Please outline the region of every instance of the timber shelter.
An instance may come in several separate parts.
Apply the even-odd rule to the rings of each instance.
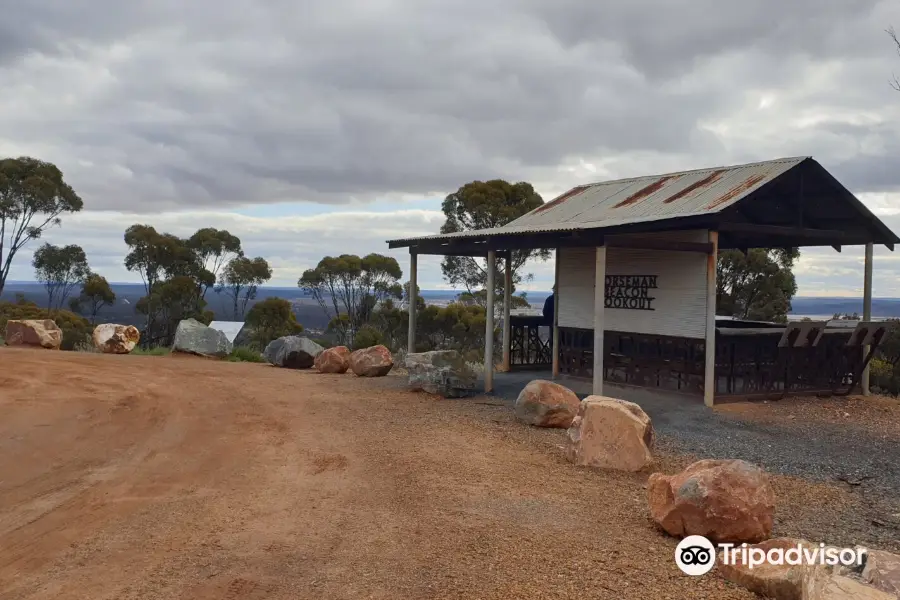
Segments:
[[[812,157],[797,157],[747,164],[617,180],[578,186],[502,227],[388,241],[390,248],[409,247],[411,292],[415,294],[418,254],[483,257],[488,263],[487,289],[494,289],[498,258],[509,263],[512,250],[555,249],[555,307],[550,339],[544,341],[537,332],[541,317],[510,317],[511,272],[505,268],[501,370],[551,368],[553,378],[564,376],[590,380],[594,394],[602,395],[605,382],[702,396],[707,406],[726,399],[793,394],[850,393],[858,384],[868,393],[868,363],[890,325],[871,321],[873,245],[882,243],[892,251],[900,238]],[[864,314],[855,329],[826,327],[826,322],[762,323],[716,318],[717,252],[728,249],[830,247],[838,251],[853,245],[865,245]],[[485,348],[485,391],[493,392],[495,311],[493,294],[488,294]],[[415,352],[415,311],[410,310],[408,352]]]

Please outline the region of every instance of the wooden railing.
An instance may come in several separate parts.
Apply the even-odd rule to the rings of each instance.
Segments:
[[[510,369],[534,369],[550,367],[552,362],[552,329],[546,320],[540,316],[510,316]]]
[[[774,396],[806,394],[850,394],[859,383],[863,371],[889,330],[890,323],[860,323],[855,330],[841,329],[826,329],[823,322],[820,328],[803,331],[798,325],[788,329],[762,330],[718,330],[716,345],[716,396]],[[870,348],[865,352],[864,345]]]
[[[777,396],[820,393],[849,394],[858,384],[863,370],[886,335],[890,325],[885,323],[861,323],[856,330],[839,329],[801,330],[786,327],[718,328],[716,336],[715,395],[721,397]],[[606,331],[604,335],[604,380],[608,382],[699,394],[703,392],[705,375],[705,340],[667,336]],[[593,378],[593,330],[560,327],[560,373],[588,379]],[[864,353],[863,346],[869,346],[869,353]]]
[[[604,380],[614,383],[666,389],[684,392],[702,392],[704,369],[704,341],[670,336],[640,334],[607,330],[604,334]],[[593,378],[593,329],[560,328],[560,372],[568,375],[585,378]]]

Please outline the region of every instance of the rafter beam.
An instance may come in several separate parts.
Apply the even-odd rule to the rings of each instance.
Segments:
[[[746,223],[736,223],[726,222],[719,225],[719,230],[735,233],[778,236],[786,236],[802,238],[835,239],[843,239],[845,235],[844,231],[837,230],[817,229],[754,224]]]
[[[714,249],[714,244],[707,242],[689,242],[647,238],[637,239],[618,239],[610,237],[605,240],[605,245],[610,248],[624,248],[668,251],[685,252],[691,252],[705,254],[711,254]]]

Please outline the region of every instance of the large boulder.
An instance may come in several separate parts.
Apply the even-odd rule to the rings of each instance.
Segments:
[[[317,355],[314,361],[314,365],[318,372],[323,373],[334,373],[341,374],[346,372],[349,368],[349,364],[350,350],[345,346],[339,346],[327,349]]]
[[[324,351],[323,347],[306,337],[294,336],[285,336],[272,341],[267,346],[264,351],[264,356],[269,363],[279,367],[295,369],[307,369],[314,365],[316,357]]]
[[[857,578],[857,574],[847,568],[819,564],[806,568],[801,600],[898,600],[898,595],[880,589]]]
[[[454,350],[443,350],[409,354],[406,358],[405,365],[408,372],[410,389],[419,390],[449,398],[466,396],[472,394],[476,387],[477,375],[467,363],[462,355]]]
[[[804,581],[809,567],[804,564],[788,564],[785,560],[778,566],[768,561],[751,566],[741,561],[743,553],[739,550],[733,557],[737,560],[732,561],[730,555],[727,560],[717,560],[718,569],[726,579],[764,597],[782,600],[801,600]],[[802,547],[817,550],[819,545],[804,540],[792,538],[774,538],[755,545],[748,546],[746,556],[757,549],[768,554],[771,551],[779,551],[783,553],[792,548]]]
[[[681,473],[669,476],[659,473],[651,474],[648,483],[648,499],[652,518],[668,533],[674,536],[702,535],[714,542],[755,543],[768,539],[773,528],[775,496],[766,473],[756,466],[742,460],[701,460],[690,465]]]
[[[376,345],[368,348],[357,350],[351,353],[349,360],[351,369],[356,376],[369,377],[375,377],[387,375],[393,367],[393,359],[389,349],[382,345]]]
[[[878,550],[867,550],[865,566],[861,577],[864,582],[882,591],[895,595],[900,599],[900,555]]]
[[[10,346],[31,346],[59,350],[63,337],[62,331],[53,320],[46,319],[44,320],[8,320],[4,336],[6,344]]]
[[[232,350],[232,345],[223,332],[210,328],[194,319],[181,320],[176,329],[172,351],[193,354],[204,356],[222,358],[229,355]]]
[[[743,548],[735,545],[726,561],[725,550],[721,553],[717,564],[720,572],[726,579],[762,596],[779,600],[833,600],[855,598],[880,600],[890,598],[897,600],[900,596],[897,578],[900,573],[900,556],[883,551],[863,549],[857,546],[855,556],[843,556],[845,549],[792,538],[776,538]],[[754,566],[743,563],[741,559],[759,551],[771,558],[774,551],[783,563],[777,566],[770,560],[759,561],[764,555],[758,556]],[[819,557],[832,552],[841,562],[835,565],[819,563]],[[798,548],[812,556],[812,562],[807,561],[797,552]]]
[[[515,405],[515,414],[518,419],[527,424],[540,427],[569,428],[580,407],[580,401],[575,393],[563,386],[546,380],[534,380],[527,384],[518,396]]]
[[[654,437],[654,431],[649,417],[637,404],[617,399],[599,396],[590,396],[581,402],[577,414],[568,430],[567,458],[577,465],[637,472],[652,463],[651,449]]]
[[[134,349],[140,338],[140,331],[135,327],[130,325],[108,324],[102,324],[95,327],[92,336],[92,341],[96,349],[104,353],[117,354],[128,354]]]

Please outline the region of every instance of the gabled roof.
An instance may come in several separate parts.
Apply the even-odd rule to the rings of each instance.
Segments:
[[[720,167],[616,180],[576,187],[509,224],[508,229],[553,229],[570,226],[588,228],[599,225],[606,226],[720,212],[802,162],[806,157],[784,159],[727,167]]]
[[[835,217],[827,228],[819,225],[819,229],[842,229],[843,225],[856,223],[860,229],[846,243],[864,243],[861,239],[886,244],[900,243],[900,239],[818,163],[810,157],[794,157],[747,164],[622,179],[578,186],[502,227],[389,241],[391,247],[415,246],[417,242],[466,240],[588,230],[606,230],[624,233],[644,229],[641,225],[654,224],[653,230],[677,230],[692,226],[712,227],[724,219],[760,225],[780,225],[800,213],[807,214],[807,227],[813,227],[814,217]],[[738,213],[746,206],[752,214],[755,204],[759,219]],[[777,211],[762,208],[763,199],[776,205]],[[830,210],[834,215],[822,214]]]

